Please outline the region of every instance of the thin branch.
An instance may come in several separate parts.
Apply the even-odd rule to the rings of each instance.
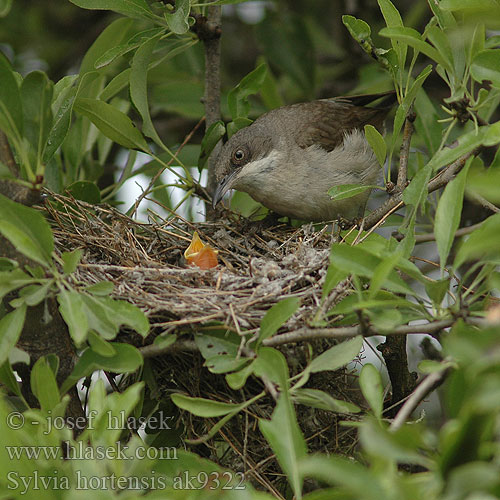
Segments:
[[[500,208],[496,206],[490,202],[482,196],[476,193],[471,192],[467,190],[466,193],[467,198],[474,203],[479,205],[489,210],[494,213],[500,213]]]
[[[390,335],[413,334],[435,334],[445,328],[452,326],[456,319],[449,319],[447,320],[442,320],[416,325],[406,325],[400,326],[389,332],[379,332],[371,327],[367,330],[360,325],[343,327],[325,328],[303,328],[290,333],[280,334],[263,340],[263,345],[273,347],[280,345],[297,342],[319,339],[329,338],[342,339],[351,338],[360,335],[367,337],[379,335],[389,336]]]
[[[449,366],[440,371],[432,373],[425,377],[408,398],[399,411],[389,427],[389,432],[395,432],[408,420],[413,412],[418,406],[427,396],[444,382],[451,369]]]
[[[470,226],[458,229],[454,234],[454,238],[456,238],[469,234],[479,228],[484,223],[482,222]],[[428,233],[426,234],[420,234],[415,236],[416,243],[422,243],[426,242],[435,241],[436,239],[435,233]],[[401,234],[397,234],[394,236],[397,241],[401,241],[405,236]],[[439,267],[439,265],[436,266]]]
[[[204,44],[205,58],[205,91],[203,99],[205,109],[206,121],[206,130],[215,122],[221,119],[220,104],[221,81],[220,78],[220,51],[221,23],[221,6],[208,6],[206,17],[198,15],[195,16],[195,25],[193,29]],[[211,195],[215,189],[216,181],[215,176],[214,159],[217,155],[220,144],[214,150],[208,162],[208,171],[207,190]],[[210,207],[207,203],[206,212],[210,217]]]
[[[407,183],[407,172],[410,148],[411,140],[412,135],[414,130],[413,123],[416,117],[415,113],[412,112],[408,114],[406,119],[403,134],[403,139],[400,150],[400,161],[396,186],[399,191],[401,191],[406,187]]]
[[[428,188],[428,192],[430,193],[444,187],[447,183],[453,179],[455,175],[459,173],[469,158],[477,154],[480,148],[476,148],[476,149],[463,155],[454,162],[443,169],[432,179],[429,181]],[[373,211],[364,218],[364,226],[366,230],[379,223],[386,215],[388,213],[395,209],[398,205],[403,204],[403,192],[398,192],[392,196],[382,205]]]

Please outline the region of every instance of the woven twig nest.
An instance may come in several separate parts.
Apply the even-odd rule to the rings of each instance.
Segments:
[[[107,279],[115,284],[113,296],[130,302],[142,309],[150,320],[151,334],[146,340],[123,336],[121,341],[132,341],[137,347],[150,344],[158,334],[177,333],[183,348],[151,359],[156,396],[160,399],[172,392],[182,391],[192,396],[235,402],[246,400],[263,390],[261,380],[250,379],[240,391],[231,391],[222,375],[209,373],[197,348],[186,349],[186,339],[214,328],[235,332],[245,339],[255,334],[266,311],[277,302],[291,296],[300,298],[300,307],[279,332],[292,331],[309,325],[321,302],[322,288],[328,267],[332,233],[326,225],[320,231],[308,224],[297,229],[281,223],[269,229],[232,214],[216,222],[191,223],[175,215],[166,220],[151,213],[150,223],[137,222],[109,206],[96,206],[52,193],[55,204],[48,202],[46,208],[53,228],[57,251],[84,250],[74,281],[86,286]],[[271,489],[276,481],[284,483],[269,447],[257,429],[256,417],[270,418],[275,403],[271,394],[228,423],[219,434],[230,445],[226,454],[220,455],[220,447],[208,442],[204,454],[224,465],[247,472],[254,482]],[[338,418],[330,412],[297,406],[297,416],[311,450],[350,453],[355,443],[355,436],[350,429],[339,430]],[[352,388],[352,374],[342,371],[313,374],[307,386],[326,391],[336,398],[358,402],[357,391]],[[215,269],[203,270],[188,265],[183,256],[195,230],[202,240],[218,251],[219,264]],[[318,340],[308,344],[290,344],[279,348],[287,358],[291,375],[303,369],[311,355],[310,346],[319,353],[331,346],[332,341]],[[209,419],[198,419],[182,411],[177,425],[184,425],[184,437],[199,438],[216,422]],[[178,411],[171,405],[169,411]]]

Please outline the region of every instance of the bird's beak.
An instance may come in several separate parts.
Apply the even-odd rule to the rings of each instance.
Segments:
[[[215,210],[216,205],[219,203],[226,193],[226,192],[230,190],[234,179],[239,171],[235,169],[235,171],[223,177],[217,186],[213,195],[212,206]]]

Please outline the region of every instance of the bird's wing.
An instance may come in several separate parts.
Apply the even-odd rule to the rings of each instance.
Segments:
[[[377,108],[372,108],[356,105],[371,102],[382,95],[374,95],[372,96],[357,96],[352,98],[346,97],[316,101],[312,103],[308,103],[307,112],[300,115],[305,117],[302,129],[296,133],[296,142],[302,149],[316,144],[329,152],[343,143],[345,133],[355,129],[363,129],[366,124],[370,124],[381,130],[386,115],[391,107]],[[294,105],[299,112],[302,104]]]

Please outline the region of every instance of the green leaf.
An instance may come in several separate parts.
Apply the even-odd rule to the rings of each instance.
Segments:
[[[269,380],[279,385],[282,390],[287,390],[289,374],[287,362],[283,354],[276,349],[267,347],[260,347],[258,351],[258,355],[253,364],[253,368],[254,374],[258,377]]]
[[[385,189],[375,185],[349,184],[345,184],[332,187],[328,190],[328,194],[330,195],[332,200],[340,200],[352,197],[364,192],[364,191],[374,189]]]
[[[241,358],[237,359],[231,355],[218,355],[211,358],[208,358],[204,364],[208,369],[211,373],[215,373],[219,374],[237,371],[241,369],[251,361],[247,358]]]
[[[33,71],[26,76],[23,81],[20,89],[23,109],[24,135],[30,145],[31,156],[30,160],[33,165],[38,167],[41,163],[44,156],[44,151],[52,124],[52,111],[51,107],[53,91],[53,83],[49,81],[47,75],[40,71]]]
[[[86,339],[89,327],[89,324],[82,295],[74,290],[61,290],[57,297],[59,304],[59,310],[64,320],[68,326],[69,332],[73,340],[77,346],[80,346]]]
[[[145,337],[149,332],[149,323],[145,315],[137,306],[123,300],[116,300],[106,297],[83,295],[87,317],[89,321],[89,328],[93,329],[105,338],[110,339],[114,338],[118,332],[121,325],[126,325],[133,329],[142,336]]]
[[[241,340],[241,338],[236,332],[228,332],[224,331],[207,331],[195,336],[195,342],[201,353],[205,359],[209,359],[219,355],[230,355],[234,358],[237,354]]]
[[[461,245],[458,251],[453,265],[454,269],[458,269],[464,262],[474,259],[486,259],[490,257],[498,259],[498,248],[500,248],[500,214],[495,214],[484,221],[481,226],[470,234],[468,239]]]
[[[433,461],[425,457],[423,453],[419,453],[419,449],[423,448],[419,430],[413,429],[409,426],[404,429],[399,430],[397,434],[389,431],[387,428],[381,426],[380,423],[373,419],[365,419],[362,424],[359,433],[361,443],[364,451],[371,456],[382,458],[384,460],[392,460],[397,463],[409,463],[418,464],[427,468],[432,467]]]
[[[404,117],[406,117],[415,99],[423,84],[432,71],[432,65],[428,65],[418,75],[408,91],[405,95],[402,102],[402,107],[405,113]],[[399,133],[400,128],[398,128]]]
[[[478,82],[481,83],[484,81],[491,81],[493,86],[500,89],[500,49],[486,49],[476,54],[474,58],[470,69],[472,77]]]
[[[126,43],[117,45],[109,49],[101,56],[97,59],[94,65],[95,69],[99,69],[112,63],[117,58],[134,50],[147,40],[160,33],[164,33],[164,28],[150,28],[134,34]]]
[[[69,377],[64,382],[61,387],[61,394],[65,393],[76,383],[81,379],[86,377],[97,370],[103,370],[118,373],[123,373],[134,372],[143,365],[143,359],[141,353],[134,347],[128,344],[120,343],[110,343],[110,345],[117,353],[113,356],[103,356],[88,348],[82,353]]]
[[[171,395],[172,402],[180,408],[200,417],[209,418],[217,417],[227,415],[244,407],[244,404],[239,404],[225,403],[202,398],[198,398],[190,397],[179,393],[175,393]]]
[[[133,25],[133,19],[122,18],[121,19],[117,19],[107,26],[97,38],[92,45],[87,51],[82,61],[79,73],[81,82],[83,76],[87,73],[95,71],[95,63],[101,56],[111,48],[122,43],[128,35],[130,29]],[[119,3],[124,3],[128,0],[115,0]],[[84,0],[82,0],[82,3],[92,3]],[[100,8],[98,7],[90,7],[83,7],[86,8]],[[97,0],[96,4],[101,3]]]
[[[33,283],[35,280],[19,268],[17,268],[10,271],[0,271],[0,298],[2,300],[5,295],[18,288],[25,286],[25,285]]]
[[[54,116],[52,127],[49,132],[43,156],[43,163],[48,163],[58,149],[62,144],[67,135],[71,122],[74,101],[76,96],[77,88],[73,86],[68,88],[68,91],[63,93],[63,98],[61,102],[57,101],[53,104],[52,108]],[[53,108],[56,103],[56,109]]]
[[[185,76],[183,79],[175,80],[174,79],[155,85],[152,90],[152,100],[155,104],[155,107],[169,113],[179,114],[186,117],[198,120],[200,116],[204,114],[204,110],[202,102],[203,98],[203,87],[200,81],[196,80],[188,80]]]
[[[380,374],[373,364],[368,363],[364,365],[360,373],[359,380],[360,387],[363,395],[369,404],[376,417],[380,419],[382,415],[383,405],[383,387]]]
[[[210,155],[217,144],[224,135],[226,131],[225,124],[221,121],[216,121],[208,128],[202,140],[201,145],[201,149],[199,158],[198,163],[198,168],[200,172],[205,166],[207,162]]]
[[[271,420],[259,419],[259,427],[262,433],[271,446],[281,467],[285,473],[297,499],[301,498],[303,479],[299,466],[300,460],[307,456],[307,446],[299,427],[294,409],[288,391],[281,391],[281,393],[274,411]]]
[[[400,13],[390,0],[378,0],[379,6],[386,23],[387,27],[403,27],[403,22]],[[391,40],[392,45],[398,56],[398,64],[400,68],[404,68],[406,59],[407,49],[407,44],[402,41]]]
[[[9,137],[20,140],[23,132],[23,118],[22,103],[18,83],[10,64],[6,57],[0,51],[0,80],[2,83],[0,86],[0,129],[4,131]]]
[[[461,216],[466,179],[469,168],[473,158],[470,158],[466,165],[458,175],[451,181],[446,186],[437,206],[435,220],[434,230],[440,261],[441,271],[443,274],[445,265],[455,237],[455,233],[459,227]]]
[[[6,17],[9,13],[10,12],[13,0],[0,0],[0,17]]]
[[[425,286],[426,291],[429,297],[433,302],[436,305],[440,306],[450,286],[450,279],[444,279],[442,280],[430,281],[426,281]]]
[[[7,360],[0,366],[0,383],[1,383],[14,394],[22,399],[22,393],[18,382],[17,381],[16,376],[13,371],[11,365]]]
[[[308,368],[312,373],[323,371],[334,371],[351,362],[360,352],[363,342],[363,336],[357,336],[352,339],[342,342],[332,347],[315,358],[314,358]]]
[[[493,126],[489,125],[480,127],[476,130],[473,130],[459,137],[458,142],[453,148],[446,147],[437,152],[433,157],[428,164],[435,171],[445,165],[450,164],[462,156],[472,151],[483,144],[484,141],[488,139],[488,133]],[[498,136],[496,140],[500,139]]]
[[[286,105],[280,93],[279,89],[278,84],[267,63],[267,62],[263,56],[259,56],[257,60],[257,64],[266,63],[267,69],[266,76],[260,90],[260,96],[264,105],[268,109],[274,109]]]
[[[54,243],[52,233],[49,225],[43,216],[38,211],[34,209],[15,202],[0,194],[0,233],[10,241],[18,250],[29,258],[47,267],[52,267],[52,253],[54,249]]]
[[[428,185],[432,172],[432,166],[428,164],[423,168],[420,169],[413,178],[403,193],[403,200],[407,205],[411,205],[416,208],[422,204],[425,200],[427,195]]]
[[[87,338],[89,344],[92,350],[98,354],[105,357],[111,357],[116,355],[116,350],[111,343],[105,340],[98,334],[92,331],[90,331]]]
[[[366,467],[357,461],[348,459],[343,457],[333,456],[328,457],[320,454],[313,455],[311,454],[301,461],[300,466],[301,473],[305,476],[314,478],[324,483],[337,486],[335,492],[341,491],[342,495],[338,500],[378,500],[388,498],[383,475],[375,473],[371,467]],[[328,496],[323,500],[329,500]]]
[[[24,323],[27,309],[26,305],[23,305],[7,314],[0,319],[0,366],[7,362],[10,351],[16,344],[20,336]]]
[[[241,117],[235,119],[227,124],[226,128],[228,137],[229,138],[233,135],[239,130],[251,124],[252,122],[253,121],[247,118],[241,118]]]
[[[300,305],[300,300],[296,297],[289,297],[272,306],[265,314],[261,322],[259,334],[259,342],[274,335],[278,330],[298,309]]]
[[[332,263],[339,269],[348,269],[352,274],[372,278],[375,270],[383,260],[375,255],[358,246],[352,246],[345,244],[333,244],[330,257]],[[398,293],[406,293],[414,295],[415,293],[398,275],[393,269],[389,274],[382,286]]]
[[[77,200],[84,201],[91,204],[98,204],[101,202],[101,198],[100,191],[95,182],[85,181],[76,181],[68,186],[66,189],[67,192]]]
[[[440,27],[436,26],[431,26],[426,30],[426,34],[428,39],[432,43],[439,53],[446,61],[447,66],[451,68],[455,68],[454,59],[454,55],[451,47],[450,42],[445,32]]]
[[[14,307],[18,307],[24,303],[29,306],[34,306],[38,304],[46,298],[53,283],[53,279],[48,279],[45,283],[41,284],[35,284],[29,285],[21,289],[19,293],[19,297],[11,301],[10,305]]]
[[[336,399],[329,394],[323,391],[314,389],[298,389],[293,391],[292,397],[295,402],[301,404],[315,408],[338,413],[358,413],[361,411],[359,407],[352,403]]]
[[[42,410],[48,411],[53,409],[60,401],[60,394],[55,375],[48,362],[46,357],[41,357],[36,362],[31,372],[31,386],[33,393],[37,398],[41,406]]]
[[[63,261],[63,270],[65,274],[69,274],[73,273],[76,269],[84,252],[80,249],[76,249],[70,252],[64,252],[60,255]]]
[[[342,22],[346,27],[351,35],[358,43],[362,43],[367,40],[370,40],[371,34],[371,29],[369,25],[364,21],[356,18],[350,15],[342,15]]]
[[[230,91],[228,95],[228,105],[233,121],[237,118],[247,118],[250,108],[250,104],[247,97],[258,92],[263,84],[267,73],[267,64],[261,64],[242,79],[239,84]]]
[[[242,388],[245,384],[247,379],[253,373],[254,367],[252,363],[237,371],[226,375],[225,378],[229,386],[234,390],[238,390]]]
[[[142,129],[144,134],[154,140],[158,145],[162,146],[163,144],[155,129],[151,119],[149,108],[147,82],[149,65],[155,47],[159,40],[159,35],[145,41],[137,50],[132,60],[130,78],[130,96],[133,103],[139,112],[143,120],[143,125]]]
[[[102,133],[115,142],[124,147],[130,149],[138,149],[148,153],[148,147],[146,142],[140,131],[134,125],[129,117],[109,104],[100,100],[84,98],[77,98],[74,106],[77,111],[91,120]]]
[[[107,281],[102,281],[97,283],[96,283],[85,288],[85,290],[93,295],[100,296],[106,296],[112,293],[114,287],[114,283]]]
[[[82,8],[96,10],[111,10],[120,14],[136,18],[150,19],[154,16],[149,6],[145,0],[69,0],[74,4]]]
[[[370,298],[374,298],[383,285],[386,280],[391,272],[398,264],[400,259],[400,255],[396,254],[392,254],[385,258],[380,263],[374,271],[370,284],[369,295]]]
[[[422,39],[420,33],[412,28],[404,27],[388,27],[380,30],[379,34],[392,40],[397,40],[405,43],[424,54],[447,70],[452,72],[452,68],[448,63],[444,57],[431,45]]]
[[[441,139],[441,126],[437,121],[439,117],[432,102],[427,95],[425,91],[421,89],[417,94],[415,100],[415,108],[416,114],[415,127],[419,135],[423,138],[431,156],[438,150]]]
[[[343,280],[349,276],[348,270],[337,268],[334,264],[330,263],[328,267],[327,272],[323,286],[322,295],[322,300]]]
[[[387,147],[384,139],[377,129],[371,125],[365,125],[364,129],[366,138],[374,152],[381,167],[383,167],[385,163],[386,155],[387,151]]]
[[[180,34],[184,34],[189,30],[189,26],[188,19],[190,11],[190,0],[176,0],[175,5],[176,10],[173,14],[166,12],[164,14],[168,27],[173,33]]]

